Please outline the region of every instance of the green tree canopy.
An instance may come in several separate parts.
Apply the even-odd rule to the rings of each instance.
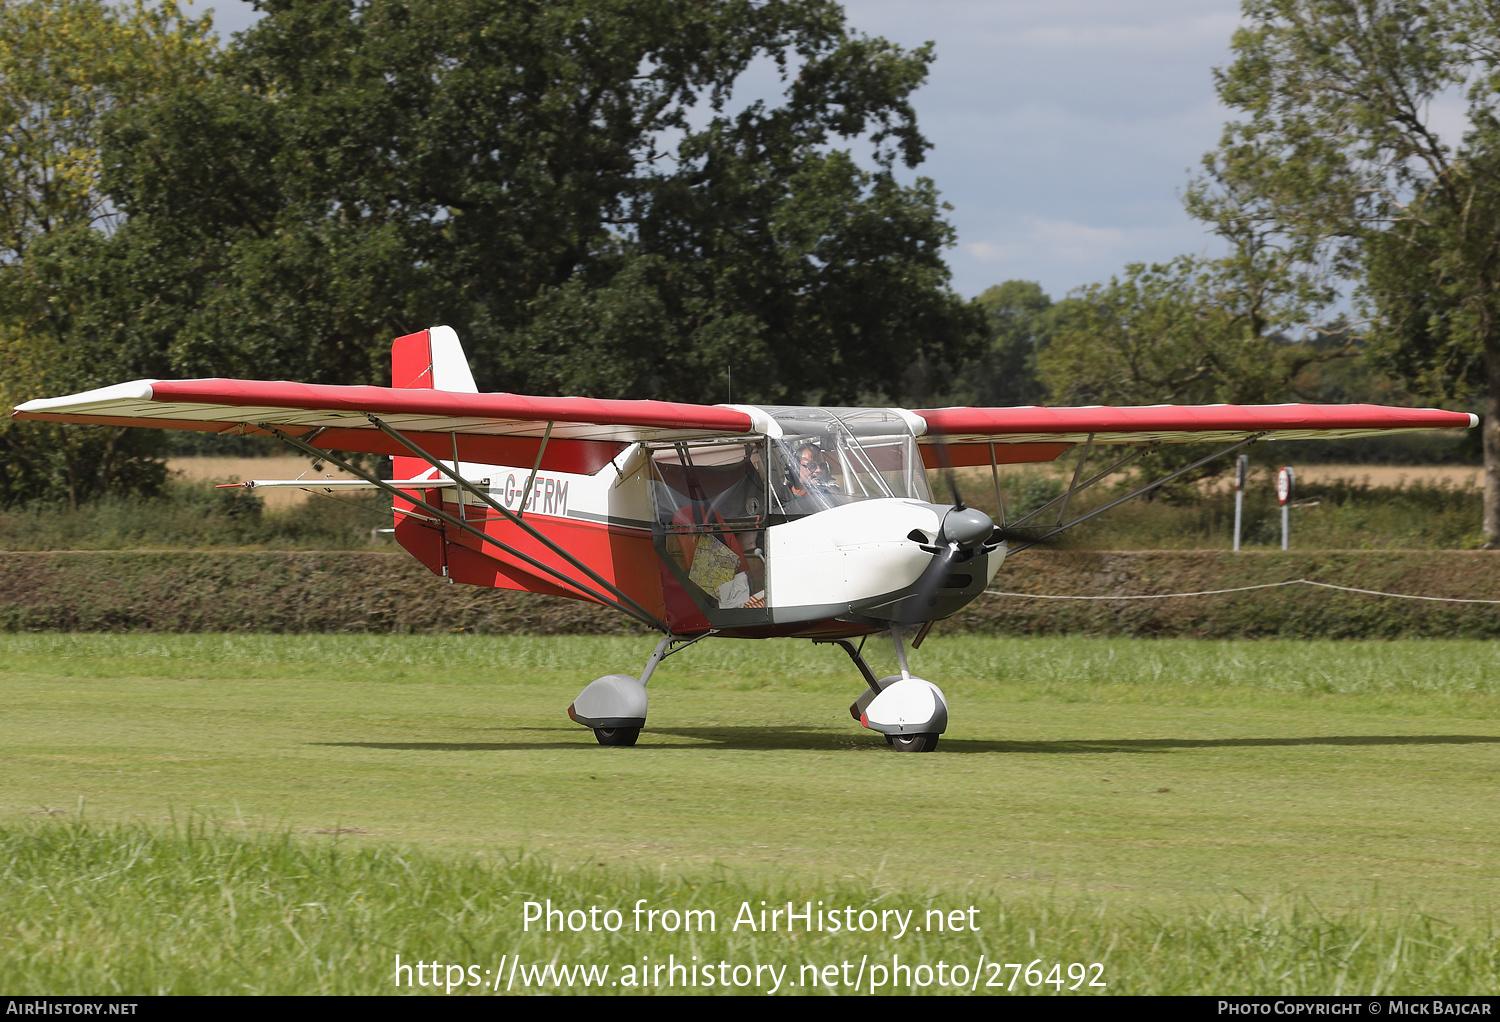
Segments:
[[[971,303],[983,318],[983,341],[974,356],[948,370],[949,383],[943,400],[947,403],[986,406],[1015,406],[1041,403],[1045,392],[1037,377],[1037,354],[1048,342],[1058,317],[1059,303],[1054,303],[1037,282],[1012,280],[988,288]]]
[[[1110,282],[1081,288],[1055,307],[1048,344],[1037,353],[1038,375],[1053,400],[1062,404],[1261,404],[1309,398],[1303,387],[1322,387],[1321,365],[1355,354],[1354,339],[1344,330],[1310,331],[1307,336],[1287,336],[1302,323],[1305,292],[1275,261],[1266,262],[1254,249],[1244,248],[1219,261],[1184,256],[1165,264],[1132,264]],[[1219,445],[1169,445],[1141,457],[1138,467],[1151,474],[1197,461]],[[1227,471],[1231,462],[1219,458],[1183,478],[1167,495],[1186,493],[1192,481]]]
[[[1040,377],[1055,401],[1066,403],[1141,404],[1268,403],[1287,399],[1295,393],[1294,382],[1307,366],[1347,353],[1347,339],[1330,344],[1309,340],[1290,341],[1278,328],[1287,327],[1298,306],[1263,300],[1267,294],[1250,286],[1234,272],[1234,260],[1214,261],[1182,256],[1166,264],[1132,264],[1107,284],[1090,285],[1075,292],[1055,320],[1048,345],[1038,354]]]
[[[1500,543],[1500,231],[1500,120],[1500,7],[1491,0],[1244,0],[1245,26],[1234,36],[1234,61],[1217,75],[1221,98],[1245,117],[1227,126],[1220,147],[1207,159],[1208,177],[1197,192],[1200,215],[1220,224],[1237,224],[1278,239],[1289,262],[1326,281],[1348,280],[1370,321],[1373,350],[1413,385],[1438,401],[1478,391],[1484,394],[1485,540]],[[1446,108],[1461,104],[1468,124],[1461,138],[1443,135],[1439,119]]]
[[[441,322],[456,327],[471,352],[482,387],[525,391],[723,401],[725,366],[733,366],[736,399],[836,401],[895,391],[914,356],[955,357],[973,339],[977,319],[950,290],[942,251],[954,238],[931,181],[898,179],[927,149],[908,100],[933,60],[928,47],[910,51],[848,30],[840,6],[827,0],[453,0],[440,4],[402,0],[267,0],[265,18],[226,50],[213,78],[118,116],[106,143],[106,181],[129,219],[110,242],[140,295],[137,329],[158,338],[176,374],[268,376],[330,382],[384,382],[390,337]],[[777,77],[776,98],[747,101],[737,92],[753,65]]]
[[[102,186],[101,132],[105,120],[155,95],[184,86],[203,74],[213,49],[208,20],[185,19],[173,4],[120,6],[96,0],[21,0],[0,5],[0,403],[8,406],[31,398],[69,392],[145,375],[161,360],[145,359],[140,337],[120,328],[123,314],[111,266],[98,261],[119,213]],[[0,501],[64,495],[76,502],[104,491],[152,486],[161,479],[161,465],[150,460],[160,441],[140,432],[100,427],[79,428],[15,422],[0,419],[0,441],[9,456],[0,460]]]

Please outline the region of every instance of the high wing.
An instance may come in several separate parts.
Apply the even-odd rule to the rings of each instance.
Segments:
[[[15,418],[75,423],[165,428],[239,434],[267,434],[269,426],[327,449],[394,455],[408,454],[368,418],[373,414],[437,457],[468,461],[507,464],[531,464],[549,433],[541,468],[592,474],[634,442],[685,440],[759,432],[756,410],[737,406],[451,392],[442,390],[302,384],[282,381],[204,380],[137,381],[63,397],[29,401],[15,408]],[[954,466],[1049,461],[1078,444],[1112,445],[1356,437],[1411,430],[1471,428],[1479,423],[1473,413],[1369,405],[1255,405],[948,408],[916,410],[914,424],[929,467],[945,458]]]
[[[330,450],[399,455],[409,453],[369,420],[372,414],[439,458],[494,464],[532,464],[540,450],[542,469],[588,474],[598,471],[630,443],[692,439],[754,432],[753,415],[737,408],[661,402],[467,393],[440,390],[326,385],[221,379],[177,381],[142,380],[63,397],[29,401],[16,407],[15,418],[70,423],[179,429],[231,434],[268,434],[272,428]]]
[[[1470,413],[1361,404],[1341,405],[1265,405],[1026,407],[954,407],[916,411],[928,428],[918,439],[929,468],[945,463],[955,467],[1049,461],[1076,444],[1115,445],[1205,442],[1231,443],[1248,439],[1276,440],[1321,438],[1340,439],[1414,430],[1471,428],[1478,425],[1478,416]]]

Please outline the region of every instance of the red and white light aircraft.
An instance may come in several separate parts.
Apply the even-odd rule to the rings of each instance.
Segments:
[[[1228,445],[1213,458],[1257,440],[1357,437],[1392,431],[1472,428],[1477,416],[1440,410],[1351,405],[944,408],[932,410],[686,404],[478,393],[456,333],[439,326],[394,341],[391,388],[216,379],[134,382],[20,405],[13,414],[21,419],[273,435],[358,477],[342,485],[377,487],[393,496],[396,540],[433,571],[456,582],[565,596],[609,605],[663,634],[640,675],[609,674],[587,685],[567,711],[606,745],[633,745],[647,716],[646,685],[661,659],[703,637],[800,637],[842,645],[868,685],[850,712],[899,750],[930,751],[948,723],[942,691],[907,669],[903,631],[918,645],[932,622],[950,616],[984,591],[1008,554],[1172,478],[1166,477],[1068,522],[1069,498],[1155,444],[1213,441]],[[976,466],[995,465],[1051,461],[1075,447],[1082,450],[1067,493],[1022,520],[996,523],[981,511],[932,499],[924,468]],[[891,635],[902,673],[877,679],[852,641],[880,633]],[[379,479],[333,452],[392,455],[393,479]],[[1114,462],[1085,474],[1090,457],[1109,448]],[[1056,508],[1055,522],[1023,530]],[[309,486],[303,480],[259,484]]]

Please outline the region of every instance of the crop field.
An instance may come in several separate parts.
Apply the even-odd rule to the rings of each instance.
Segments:
[[[945,688],[953,722],[933,755],[897,754],[847,716],[860,683],[840,651],[803,642],[701,643],[668,660],[653,679],[650,723],[636,748],[603,748],[564,715],[569,700],[595,675],[640,669],[643,640],[453,637],[13,635],[0,639],[0,988],[17,993],[294,993],[693,992],[1492,993],[1500,981],[1500,798],[1500,645],[1478,642],[1212,643],[1208,641],[942,638],[914,653],[913,669]]]
[[[308,458],[286,455],[266,457],[181,457],[168,460],[167,468],[169,475],[190,483],[203,483],[225,481],[305,479],[349,479],[353,477],[329,463],[314,472]],[[255,492],[267,508],[282,509],[307,502],[310,497],[308,491],[296,489],[266,489]]]

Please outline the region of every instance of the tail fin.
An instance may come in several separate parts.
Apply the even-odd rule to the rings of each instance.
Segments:
[[[455,392],[477,393],[477,388],[456,332],[450,327],[440,326],[397,338],[392,344],[392,387],[400,389],[431,389]],[[437,477],[438,472],[422,459],[405,455],[395,455],[392,459],[393,479],[410,479]],[[408,542],[402,538],[398,517],[398,537],[405,546]],[[410,509],[410,505],[398,500],[397,507]]]
[[[470,368],[456,332],[451,327],[439,326],[395,339],[392,348],[392,387],[402,389],[433,389],[453,392],[476,393],[477,389]]]

